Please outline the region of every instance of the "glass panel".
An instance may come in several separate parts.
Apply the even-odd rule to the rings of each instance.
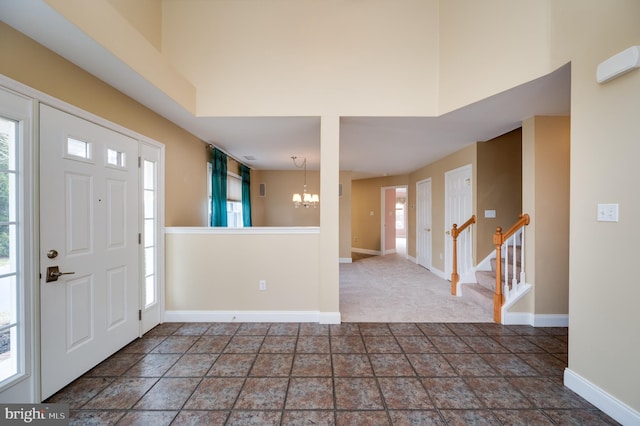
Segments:
[[[11,204],[14,204],[10,201],[9,180],[9,174],[4,172],[0,172],[0,222],[9,222],[10,213],[9,212]]]
[[[152,304],[156,302],[155,287],[155,275],[150,275],[145,278],[145,308]]]
[[[144,190],[144,219],[155,218],[154,211],[154,204],[155,192],[151,190]]]
[[[155,220],[153,219],[145,219],[144,224],[144,247],[151,247],[155,245],[155,234],[154,230]]]
[[[15,144],[14,142],[16,138],[18,124],[17,122],[0,117],[0,170],[15,170]]]
[[[4,225],[0,226],[0,274],[3,275],[16,272],[16,265],[17,261],[16,257],[16,225],[12,224],[13,225]]]
[[[17,336],[17,327],[15,326],[0,332],[0,383],[6,379],[17,374],[18,372]]]
[[[125,165],[125,153],[110,149],[107,149],[107,163],[111,165],[114,165],[120,167],[124,167]]]
[[[17,156],[16,149],[20,128],[18,122],[0,117],[0,275],[4,275],[0,280],[0,383],[21,372],[23,359],[21,342],[22,326],[18,324],[21,306],[20,293],[23,283],[18,279],[17,260],[18,247],[17,232],[17,211],[18,189],[16,177]]]
[[[144,189],[151,190],[155,189],[155,163],[145,160],[144,163]]]
[[[86,142],[78,140],[72,138],[68,138],[67,145],[67,154],[87,159],[91,158],[90,144]]]
[[[0,278],[0,327],[10,324],[15,323],[17,315],[16,309],[17,303],[16,276],[14,274],[6,277]]]
[[[0,382],[11,376],[17,374],[17,354],[15,349],[17,348],[17,328],[15,325],[17,321],[17,307],[18,301],[17,296],[16,275],[0,278],[0,327],[2,327],[13,324],[13,326],[0,332]]]
[[[154,262],[155,254],[155,247],[151,247],[144,250],[145,254],[145,275],[153,274],[155,271],[155,266]]]

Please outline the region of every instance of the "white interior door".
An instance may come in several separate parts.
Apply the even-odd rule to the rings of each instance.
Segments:
[[[450,278],[452,270],[452,238],[449,232],[454,224],[461,225],[471,217],[472,213],[472,165],[467,165],[445,173],[445,277]],[[458,262],[457,260],[458,274],[461,276],[472,268],[472,240],[471,228],[466,228],[468,229],[458,236],[457,244]]]
[[[431,269],[432,265],[431,244],[432,246],[432,209],[431,178],[417,183],[416,237],[416,255],[417,263],[426,268]]]
[[[136,140],[42,104],[40,111],[40,163],[41,335],[42,399],[46,398],[137,337],[139,333],[138,238],[138,144]],[[54,266],[64,275],[56,277]]]
[[[381,218],[382,230],[381,234],[382,238],[381,245],[382,251],[382,255],[384,255],[396,252],[396,219],[395,215],[396,193],[396,188],[382,188],[382,213]]]

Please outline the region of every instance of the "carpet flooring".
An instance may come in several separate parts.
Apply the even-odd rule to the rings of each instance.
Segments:
[[[408,260],[400,254],[391,254],[384,256],[372,256],[359,259],[351,263],[340,264],[340,309],[342,322],[492,322],[492,314],[473,302],[450,295],[450,282],[440,278],[428,270]]]

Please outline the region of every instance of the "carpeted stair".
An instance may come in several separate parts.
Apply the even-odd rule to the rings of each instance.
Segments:
[[[493,311],[493,296],[495,291],[496,277],[496,258],[490,259],[491,271],[476,271],[475,275],[477,283],[466,283],[461,285],[461,289],[462,297],[471,301],[477,304],[487,311]],[[521,260],[520,251],[520,247],[516,245],[516,274],[520,274],[520,266]],[[509,247],[509,259],[512,259],[513,247]],[[511,270],[509,275],[510,281],[512,277]],[[501,280],[504,284],[504,275]]]

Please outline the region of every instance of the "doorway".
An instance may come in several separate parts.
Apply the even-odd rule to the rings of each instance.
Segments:
[[[162,196],[163,150],[157,144],[142,142],[135,138],[47,105],[41,104],[40,109],[40,264],[41,370],[41,399],[46,398],[160,322],[162,311],[162,246],[159,238],[162,221]]]
[[[407,197],[407,186],[381,187],[381,255],[396,253],[401,257],[407,258]]]

